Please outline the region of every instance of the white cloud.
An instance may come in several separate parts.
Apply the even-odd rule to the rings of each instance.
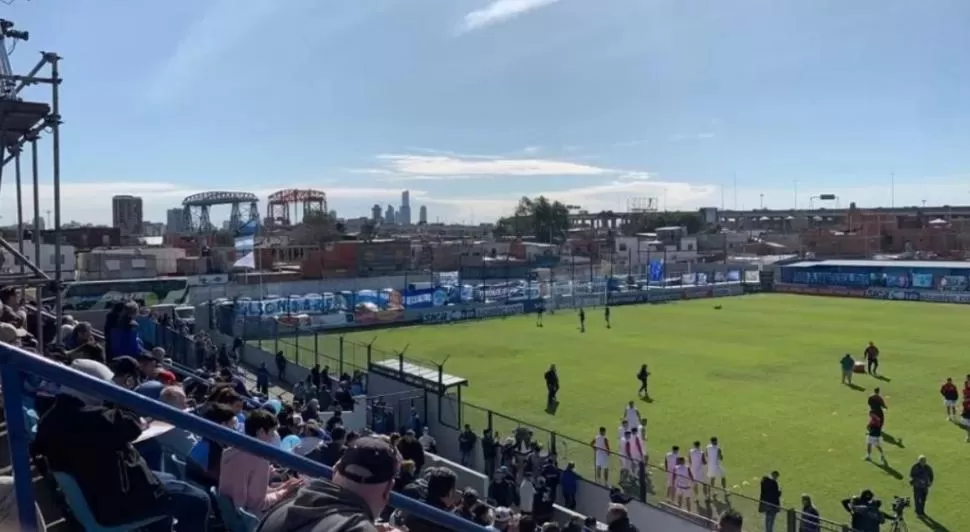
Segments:
[[[483,8],[466,14],[459,29],[461,33],[473,31],[513,19],[524,14],[558,2],[561,0],[495,0]]]
[[[429,155],[386,154],[376,157],[386,165],[388,169],[398,174],[400,180],[418,178],[445,179],[472,176],[599,176],[614,173],[611,169],[565,161],[529,158],[485,159],[475,159],[447,156]]]
[[[524,148],[523,148],[522,152],[526,154],[535,154],[539,152],[542,148],[539,146],[528,146]]]

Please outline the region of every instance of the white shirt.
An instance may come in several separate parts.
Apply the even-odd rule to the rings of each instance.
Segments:
[[[530,480],[526,477],[521,483],[519,487],[520,506],[521,511],[531,513],[535,494],[535,489]]]
[[[721,462],[720,451],[719,447],[713,444],[709,444],[706,449],[707,461],[710,467],[719,467]]]
[[[624,419],[629,423],[630,427],[636,427],[640,425],[640,417],[639,412],[637,408],[628,406],[625,411]]]
[[[626,432],[634,430],[628,427],[624,427],[622,424],[618,430],[618,440],[621,440],[625,438],[626,436],[625,437]]]
[[[419,443],[421,444],[423,449],[426,451],[430,450],[431,447],[436,445],[436,442],[434,438],[428,434],[423,434],[419,439]]]
[[[686,488],[690,486],[691,480],[690,473],[686,464],[678,465],[674,469],[676,477],[675,482],[676,487],[681,488]]]
[[[597,435],[594,440],[594,446],[598,452],[609,452],[609,443],[607,438],[603,435]]]
[[[703,470],[703,450],[698,448],[692,448],[689,453],[690,468],[695,477],[695,478],[699,478],[700,474]]]
[[[666,454],[666,459],[665,463],[668,472],[674,472],[676,465],[677,459],[679,458],[679,454],[671,451]]]

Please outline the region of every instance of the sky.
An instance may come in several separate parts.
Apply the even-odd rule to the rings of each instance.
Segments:
[[[145,198],[145,219],[157,221],[190,194],[210,190],[246,191],[264,197],[281,188],[312,188],[326,191],[330,208],[347,217],[366,215],[373,203],[400,205],[400,191],[409,189],[414,219],[419,205],[427,205],[430,220],[483,223],[510,212],[521,195],[545,195],[592,211],[623,210],[651,199],[659,209],[845,206],[970,204],[970,3],[965,0],[732,0],[201,0],[166,2],[99,0],[14,0],[0,14],[30,32],[30,41],[18,44],[10,59],[17,73],[29,71],[43,50],[61,54],[62,220],[110,224],[110,196],[131,193]],[[41,215],[53,208],[49,137],[40,142]],[[0,186],[0,225],[16,222],[12,166],[6,166]],[[26,99],[47,99],[48,89],[38,86],[24,92]],[[228,207],[213,209],[213,219],[226,218]],[[821,202],[820,194],[836,194],[837,201]]]

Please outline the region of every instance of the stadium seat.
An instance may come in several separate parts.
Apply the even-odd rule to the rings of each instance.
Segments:
[[[212,498],[218,503],[218,510],[227,531],[228,532],[253,532],[257,527],[259,523],[259,518],[241,508],[237,507],[230,498],[220,494],[214,486],[210,491]]]
[[[53,474],[74,517],[84,530],[91,532],[125,532],[139,529],[170,517],[162,515],[128,524],[112,527],[105,527],[96,522],[83,493],[72,476],[62,472],[54,472]]]

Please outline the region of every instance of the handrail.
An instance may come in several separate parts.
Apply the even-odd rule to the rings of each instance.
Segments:
[[[99,380],[9,344],[0,343],[0,372],[12,459],[21,530],[33,532],[37,530],[27,430],[23,417],[23,373],[30,373],[73,389],[133,409],[144,415],[167,422],[200,436],[228,445],[311,476],[331,478],[332,469],[302,457],[270,446],[244,435],[107,382]],[[453,514],[448,513],[396,493],[391,493],[391,506],[415,514],[449,530],[466,531],[484,531],[484,528]]]

